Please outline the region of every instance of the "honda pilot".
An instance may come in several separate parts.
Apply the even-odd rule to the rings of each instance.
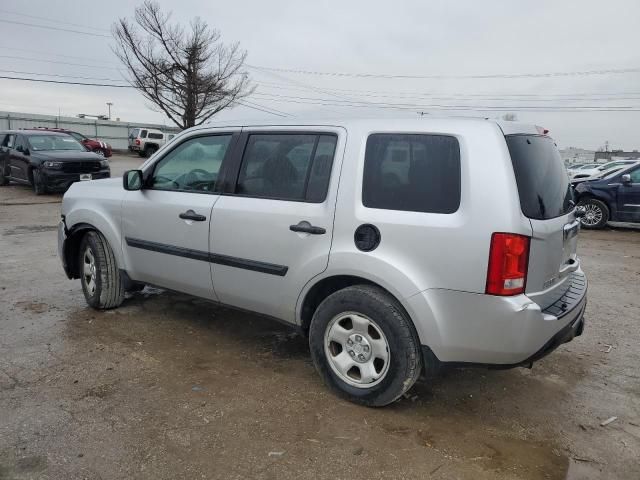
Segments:
[[[384,406],[396,400],[424,373],[428,377],[442,365],[478,365],[499,368],[527,366],[583,332],[587,284],[576,249],[580,222],[566,172],[553,139],[536,126],[467,118],[424,118],[396,120],[376,119],[264,124],[205,125],[184,131],[136,170],[126,171],[124,178],[74,184],[64,196],[59,234],[59,253],[68,278],[79,279],[88,305],[99,310],[118,307],[125,299],[125,292],[150,284],[283,320],[307,335],[314,365],[325,383],[339,395],[365,406]]]

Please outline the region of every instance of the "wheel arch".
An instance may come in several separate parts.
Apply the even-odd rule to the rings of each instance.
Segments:
[[[79,267],[78,262],[80,245],[83,237],[88,231],[94,231],[101,234],[106,240],[114,255],[117,264],[122,268],[122,252],[115,232],[96,222],[81,221],[74,224],[66,229],[66,237],[63,246],[62,253],[64,256],[64,263],[67,267],[67,275],[73,279],[79,278]]]
[[[332,294],[347,287],[355,285],[369,285],[379,288],[395,300],[398,305],[403,311],[413,326],[418,338],[420,338],[419,332],[415,320],[402,300],[400,295],[396,294],[379,282],[370,279],[363,276],[351,274],[336,274],[319,279],[314,283],[306,288],[300,295],[299,306],[297,313],[297,321],[302,331],[305,335],[308,333],[311,320],[315,311],[322,301]]]

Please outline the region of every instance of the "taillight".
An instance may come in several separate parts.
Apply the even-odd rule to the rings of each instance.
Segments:
[[[140,141],[139,139],[135,139],[135,143],[136,145],[140,145]]]
[[[522,294],[525,289],[528,265],[530,238],[522,235],[507,233],[492,233],[486,288],[487,294],[504,296]]]

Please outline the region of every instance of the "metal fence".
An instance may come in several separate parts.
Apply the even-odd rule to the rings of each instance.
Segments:
[[[151,128],[160,130],[166,133],[178,133],[180,129],[164,125],[141,123],[134,123],[83,118],[42,115],[25,113],[0,111],[0,129],[16,129],[40,127],[61,128],[75,131],[92,138],[98,138],[110,144],[115,149],[127,149],[129,132],[135,128]]]

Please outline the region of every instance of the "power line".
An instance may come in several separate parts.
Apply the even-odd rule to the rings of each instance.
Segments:
[[[124,80],[118,79],[99,77],[91,77],[77,76],[57,74],[46,73],[32,72],[22,71],[8,70],[4,70],[0,69],[0,72],[18,74],[28,75],[47,76],[63,78],[77,79],[84,80],[90,80],[113,81],[117,82]]]
[[[4,23],[21,25],[45,29],[74,33],[90,36],[100,37],[107,38],[113,38],[109,35],[107,35],[89,32],[85,32],[77,30],[67,29],[49,26],[44,25],[40,25],[24,22],[15,21],[11,20],[0,19],[0,22]]]
[[[640,92],[596,93],[598,92],[565,94],[504,94],[500,93],[484,94],[455,94],[432,93],[420,92],[365,90],[330,88],[323,88],[324,91],[349,92],[353,95],[359,96],[389,98],[418,98],[422,97],[444,99],[451,99],[449,98],[462,99],[468,98],[472,99],[495,100],[509,99],[516,101],[538,101],[538,99],[561,100],[581,100],[584,98],[596,100],[619,100],[636,99],[640,98]],[[284,89],[308,91],[310,87],[297,87],[274,83],[260,81],[255,83],[259,86],[263,86],[269,89]]]
[[[19,77],[5,76],[0,76],[0,79],[6,79],[22,81],[39,82],[46,83],[61,84],[76,85],[89,86],[102,87],[125,88],[134,88],[133,86],[127,85],[106,84],[92,83],[77,82],[63,81],[43,79],[39,79]]]
[[[290,116],[290,114],[286,112],[262,105],[255,102],[249,101],[245,98],[242,101],[249,104],[254,105],[258,107],[265,108],[277,113],[288,116]]]
[[[607,69],[583,71],[557,72],[533,73],[511,74],[502,73],[496,74],[451,75],[403,75],[363,73],[314,71],[283,68],[279,68],[251,65],[245,64],[246,67],[257,70],[266,71],[307,75],[343,77],[368,78],[397,79],[484,79],[507,78],[529,78],[562,77],[613,74],[640,73],[640,68],[611,69]]]
[[[524,105],[512,106],[480,105],[464,105],[432,104],[428,105],[410,104],[376,103],[365,102],[337,103],[341,100],[315,98],[309,97],[297,97],[282,95],[258,94],[253,95],[260,95],[263,100],[277,101],[287,103],[294,103],[314,105],[365,108],[383,108],[401,110],[424,110],[435,109],[439,110],[480,111],[544,111],[557,112],[564,111],[568,112],[589,111],[606,111],[610,112],[615,111],[619,112],[626,111],[634,112],[640,110],[640,106],[617,106],[612,107],[600,106],[531,106]],[[272,98],[266,97],[265,95],[269,95]]]
[[[0,46],[0,48],[10,51],[18,51],[22,52],[33,53],[43,56],[50,57],[50,56],[59,57],[69,58],[83,60],[87,60],[95,62],[97,58],[93,57],[76,56],[49,52],[40,50],[36,50],[20,48],[10,47],[4,46]],[[101,62],[102,64],[107,63],[114,65],[120,65],[115,62]]]
[[[36,59],[24,57],[8,55],[0,55],[0,58],[16,59],[17,60],[30,61],[48,63],[64,65],[77,66],[92,68],[97,68],[113,70],[120,71],[118,68],[98,65],[92,65],[69,62],[66,62],[55,60]]]
[[[85,28],[87,26],[84,24],[80,24],[54,19],[32,15],[17,12],[4,9],[0,9],[0,12],[7,13],[12,15],[41,20],[58,24],[63,24]],[[104,28],[98,28],[92,27],[93,29],[109,32],[109,30]]]
[[[275,113],[275,111],[268,111],[267,109],[268,107],[261,108],[256,106],[253,106],[243,102],[244,101],[238,101],[233,102],[251,109],[257,110],[277,116],[282,117],[286,117],[287,115],[285,114]],[[253,105],[260,105],[253,102],[252,101]]]

